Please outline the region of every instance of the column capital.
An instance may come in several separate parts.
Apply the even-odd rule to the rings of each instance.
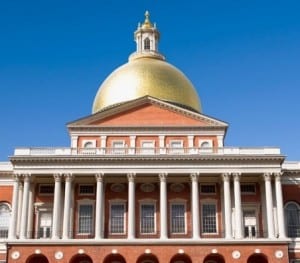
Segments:
[[[274,177],[276,181],[281,181],[282,175],[283,177],[283,172],[276,172],[278,173],[274,173]]]
[[[221,176],[222,180],[225,181],[230,181],[231,177],[231,174],[229,173],[222,173]]]
[[[12,175],[13,180],[16,182],[20,182],[20,180],[21,174],[15,173]]]
[[[190,176],[191,181],[194,182],[194,181],[198,182],[199,177],[199,173],[197,172],[193,173],[191,173]]]
[[[24,178],[24,182],[30,182],[31,180],[31,174],[29,173],[22,173],[22,177]]]
[[[265,181],[271,181],[272,177],[272,173],[264,173],[262,176],[262,177],[264,180]]]
[[[166,182],[168,174],[164,172],[162,173],[160,173],[159,176],[160,182]]]
[[[103,182],[104,177],[104,173],[102,172],[98,173],[96,173],[95,176],[97,182]]]
[[[65,179],[66,182],[72,182],[74,178],[73,174],[71,173],[64,173],[63,175]]]
[[[241,175],[241,173],[235,172],[236,173],[232,173],[232,174],[234,181],[240,181]]]
[[[132,172],[131,172],[127,174],[128,181],[130,182],[134,182],[136,175],[136,173]]]
[[[62,174],[60,173],[57,173],[53,174],[53,175],[55,182],[61,182],[62,178]]]

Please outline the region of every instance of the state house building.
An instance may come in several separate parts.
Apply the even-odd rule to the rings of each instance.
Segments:
[[[287,162],[278,148],[242,148],[225,146],[224,141],[228,124],[203,113],[198,95],[193,85],[181,71],[165,61],[164,56],[158,51],[159,31],[151,22],[147,11],[144,22],[140,24],[134,34],[137,51],[130,55],[127,63],[118,68],[105,79],[96,94],[92,109],[92,114],[67,124],[70,140],[70,147],[32,148],[16,148],[8,162],[0,162],[0,262],[45,263],[225,263],[283,263],[300,262],[300,162]]]

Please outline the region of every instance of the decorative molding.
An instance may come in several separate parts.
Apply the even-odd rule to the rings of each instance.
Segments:
[[[147,192],[147,193],[149,192],[153,192],[155,189],[155,185],[152,183],[144,183],[142,184],[141,184],[140,188],[142,192]]]
[[[96,173],[95,176],[97,182],[103,182],[104,177],[104,173],[102,172],[98,173]]]
[[[191,173],[190,176],[191,181],[193,182],[194,181],[198,182],[199,178],[199,173],[195,172],[196,173]]]
[[[134,182],[136,175],[136,173],[132,172],[131,172],[127,174],[128,182]]]
[[[66,182],[72,182],[74,178],[73,174],[71,173],[67,173],[63,174],[64,177]]]
[[[230,181],[231,177],[231,174],[229,173],[223,173],[222,175],[221,173],[222,180],[225,181]]]
[[[159,176],[160,182],[166,182],[168,174],[169,173],[164,172],[162,173],[160,173]]]
[[[116,184],[112,184],[110,188],[113,192],[118,192],[116,193],[120,192],[123,192],[125,189],[125,185],[120,183],[114,183]]]

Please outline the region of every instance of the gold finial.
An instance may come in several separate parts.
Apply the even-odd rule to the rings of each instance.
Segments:
[[[145,20],[142,26],[144,28],[148,28],[153,27],[152,23],[150,21],[150,15],[149,11],[146,11],[145,14]]]

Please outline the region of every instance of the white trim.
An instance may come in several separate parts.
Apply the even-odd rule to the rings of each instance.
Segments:
[[[109,235],[122,235],[126,234],[126,228],[127,224],[126,215],[126,200],[122,199],[111,199],[113,200],[109,200],[109,216],[108,221],[109,219],[108,226],[108,231]],[[123,218],[123,232],[116,233],[112,233],[111,230],[111,206],[114,205],[122,205],[124,209]]]
[[[218,209],[217,205],[218,201],[214,199],[204,199],[200,201],[201,213],[200,211],[201,223],[201,234],[204,235],[217,235],[219,234],[218,223]],[[215,214],[216,228],[216,232],[204,232],[203,221],[203,206],[206,205],[214,205],[215,207]]]
[[[199,139],[198,142],[199,149],[199,153],[211,153],[213,150],[213,143],[212,139]]]
[[[187,200],[183,199],[176,198],[174,199],[169,200],[169,228],[170,234],[177,235],[186,235],[187,233]],[[184,232],[176,233],[175,234],[172,230],[172,205],[183,205],[184,207]]]
[[[89,199],[80,199],[82,200],[77,200],[77,220],[76,235],[80,236],[81,235],[92,235],[94,234],[95,224],[95,200]],[[79,223],[80,211],[80,206],[83,205],[92,205],[92,219],[91,232],[89,233],[79,233],[79,227],[80,227]]]
[[[141,140],[140,143],[140,152],[138,153],[143,154],[154,154],[155,152],[155,140]],[[150,143],[153,145],[145,147],[142,145],[145,143]]]
[[[157,221],[156,202],[158,202],[154,199],[142,199],[138,201],[139,203],[139,233],[142,235],[153,235],[157,234],[157,228],[156,219]],[[149,233],[145,232],[142,232],[142,224],[141,226],[142,218],[142,205],[153,205],[154,209],[154,219],[153,217],[154,223],[154,232]]]
[[[78,185],[78,196],[94,196],[95,194],[95,184],[89,184],[81,183],[79,184]],[[83,186],[92,186],[93,188],[93,193],[81,193],[80,191],[80,187]]]

